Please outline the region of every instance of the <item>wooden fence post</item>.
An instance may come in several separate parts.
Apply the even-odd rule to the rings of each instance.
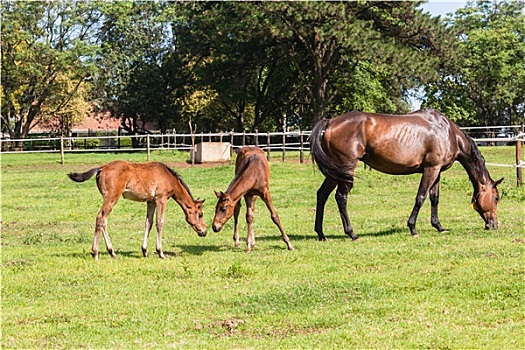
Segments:
[[[271,159],[271,158],[270,151],[271,153],[270,146],[270,134],[271,133],[267,132],[267,160],[270,161]]]
[[[283,131],[283,136],[282,140],[283,142],[282,157],[282,161],[285,162],[286,158],[286,133],[287,132]]]
[[[520,140],[522,139],[517,139],[516,142],[516,163],[517,187],[521,187],[523,183],[522,171],[522,167],[520,166],[522,161],[522,149],[523,141]],[[521,133],[521,138],[525,138],[524,128],[522,124]]]
[[[64,138],[62,134],[60,137],[60,146],[61,160],[61,164],[64,165],[65,163],[64,146]]]
[[[147,150],[147,161],[150,161],[150,136],[151,135],[147,134],[146,142]]]
[[[301,164],[304,163],[304,158],[303,145],[304,147],[303,138],[303,132],[301,129],[300,134],[300,162]]]

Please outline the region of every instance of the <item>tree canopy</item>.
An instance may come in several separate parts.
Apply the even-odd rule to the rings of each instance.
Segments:
[[[422,1],[288,2],[171,2],[167,1],[77,2],[56,1],[36,2],[3,1],[1,5],[2,25],[2,71],[1,110],[2,130],[14,137],[23,137],[36,125],[44,123],[65,134],[91,111],[107,112],[121,120],[122,128],[131,133],[145,133],[145,122],[154,122],[162,132],[172,128],[187,130],[189,121],[203,131],[250,130],[271,131],[291,127],[310,128],[317,120],[353,110],[394,113],[410,111],[409,94],[421,88],[424,92],[423,105],[437,108],[461,124],[509,124],[523,122],[525,107],[525,34],[524,2],[513,0],[500,2],[482,1],[468,4],[450,17],[433,17],[418,8]]]

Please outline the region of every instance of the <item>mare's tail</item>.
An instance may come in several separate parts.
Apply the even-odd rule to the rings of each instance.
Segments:
[[[325,130],[329,127],[330,119],[321,119],[314,127],[311,134],[309,142],[310,144],[310,150],[314,164],[316,164],[318,168],[325,176],[333,179],[338,182],[353,183],[353,177],[350,172],[354,167],[350,164],[346,164],[342,163],[338,160],[327,155],[322,146],[323,138]]]
[[[101,169],[99,166],[98,168],[94,168],[86,172],[82,173],[69,173],[68,176],[70,179],[76,182],[83,182],[91,178],[94,174],[99,172]]]

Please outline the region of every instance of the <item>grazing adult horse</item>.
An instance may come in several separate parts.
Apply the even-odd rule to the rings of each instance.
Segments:
[[[431,225],[440,232],[445,230],[441,225],[438,218],[438,210],[440,174],[452,166],[456,160],[464,167],[474,188],[472,205],[484,220],[486,229],[498,229],[497,210],[499,195],[497,187],[503,180],[493,181],[485,165],[485,161],[474,141],[460,130],[458,126],[438,111],[430,109],[425,109],[404,115],[392,115],[356,112],[351,112],[332,119],[323,119],[313,128],[310,140],[312,158],[326,178],[317,192],[317,201],[315,229],[320,240],[326,240],[322,227],[324,206],[330,193],[337,187],[336,198],[345,233],[355,240],[357,238],[352,229],[347,211],[347,196],[353,186],[354,172],[359,160],[372,168],[387,174],[400,175],[423,173],[412,212],[407,223],[412,235],[417,237],[416,220],[421,207],[430,191],[431,211]]]
[[[188,223],[202,238],[206,235],[206,226],[203,220],[202,207],[204,200],[195,200],[192,196],[188,187],[177,173],[164,164],[156,162],[138,163],[117,160],[83,173],[68,173],[69,178],[76,182],[84,182],[95,174],[98,188],[103,197],[103,204],[97,216],[92,253],[93,258],[98,259],[100,234],[103,233],[108,253],[114,258],[115,254],[107,230],[107,218],[121,195],[127,199],[140,202],[147,202],[147,215],[145,223],[145,233],[142,246],[143,257],[147,257],[147,240],[153,224],[153,217],[156,210],[156,225],[157,229],[156,250],[160,258],[165,258],[162,248],[162,230],[167,202],[169,198],[173,198],[180,206],[184,212]]]
[[[283,239],[290,251],[294,249],[288,237],[282,228],[279,217],[273,205],[270,193],[269,186],[270,175],[269,166],[264,153],[259,147],[243,147],[237,155],[235,170],[235,176],[225,192],[215,193],[219,201],[216,206],[213,227],[214,232],[219,232],[227,221],[234,215],[234,236],[233,236],[235,247],[240,247],[238,224],[238,218],[241,206],[240,198],[244,196],[247,208],[246,218],[248,229],[248,233],[246,241],[247,247],[247,251],[251,251],[255,244],[255,240],[253,228],[253,216],[255,201],[258,195],[264,201],[271,214],[272,220],[279,229]]]

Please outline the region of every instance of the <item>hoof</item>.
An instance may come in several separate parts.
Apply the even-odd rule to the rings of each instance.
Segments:
[[[355,236],[357,237],[352,237],[352,241],[360,241],[360,237],[359,237]]]
[[[91,254],[94,260],[98,260],[98,252],[92,252]]]
[[[290,245],[289,247],[288,245],[288,250],[291,250],[292,251],[296,249],[294,247]]]
[[[165,256],[163,252],[161,251],[157,251],[159,258],[164,259],[165,259]]]
[[[419,238],[419,234],[415,233],[417,234],[412,234],[412,237],[415,238]]]

